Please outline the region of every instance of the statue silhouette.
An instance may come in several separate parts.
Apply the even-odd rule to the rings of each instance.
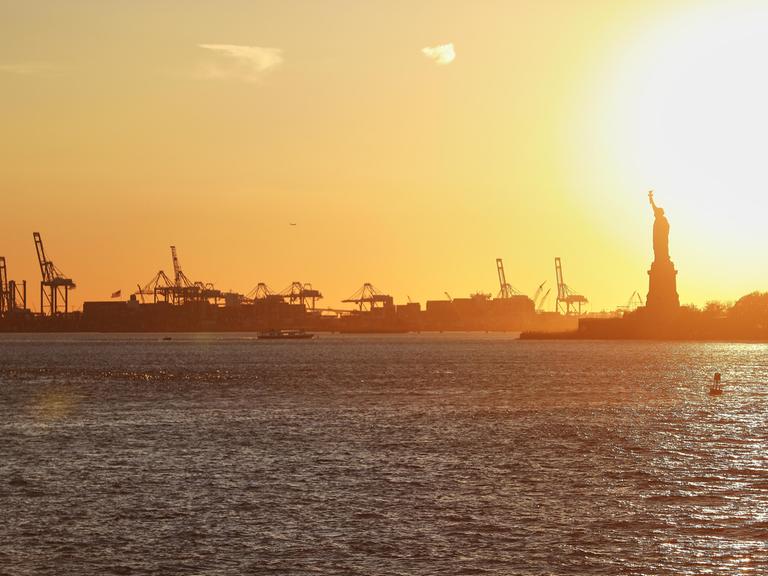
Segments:
[[[669,230],[670,226],[662,208],[655,205],[652,190],[648,195],[651,206],[654,212],[655,219],[653,229],[653,245],[655,261],[660,262],[669,261]]]
[[[669,230],[670,226],[663,209],[656,206],[653,196],[653,192],[649,192],[648,196],[655,218],[653,229],[653,238],[654,260],[649,271],[649,290],[646,302],[646,308],[656,315],[657,319],[665,317],[670,318],[669,314],[679,308],[679,298],[676,288],[676,271],[669,255]]]

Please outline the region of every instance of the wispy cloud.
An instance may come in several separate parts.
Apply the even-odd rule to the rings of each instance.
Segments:
[[[439,65],[447,65],[454,61],[456,55],[453,43],[446,43],[448,44],[439,45],[432,47],[426,47],[422,49],[422,52],[425,56]]]
[[[37,61],[35,62],[0,63],[0,73],[10,74],[22,76],[41,77],[55,77],[63,75],[64,70],[61,66],[48,62]]]
[[[201,71],[203,77],[212,78],[234,79],[248,82],[256,82],[262,79],[265,74],[281,65],[283,61],[282,50],[278,48],[220,44],[198,44],[200,48],[214,52],[217,56],[204,64]]]

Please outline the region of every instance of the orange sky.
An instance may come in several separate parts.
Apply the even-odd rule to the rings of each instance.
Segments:
[[[732,300],[754,289],[768,290],[768,278],[759,263],[768,243],[762,135],[768,133],[763,59],[768,47],[768,7],[759,2],[653,1],[311,1],[15,2],[0,0],[0,190],[3,218],[0,253],[8,258],[10,277],[30,281],[34,309],[39,278],[31,232],[41,231],[52,261],[77,282],[76,301],[107,298],[117,288],[127,294],[161,269],[171,272],[169,244],[176,244],[187,276],[245,293],[262,280],[278,291],[294,280],[313,283],[333,306],[367,280],[405,302],[497,290],[494,258],[504,257],[509,282],[528,295],[544,280],[554,284],[553,256],[563,257],[567,283],[590,298],[593,311],[624,304],[635,289],[646,295],[652,219],[645,193],[653,188],[672,225],[670,245],[682,301]]]

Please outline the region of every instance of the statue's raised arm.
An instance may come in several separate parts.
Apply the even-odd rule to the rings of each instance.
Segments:
[[[657,212],[657,207],[654,200],[653,195],[653,191],[649,191],[648,194],[649,201],[655,214],[656,210]]]
[[[669,223],[662,208],[658,207],[655,203],[652,190],[648,194],[650,204],[654,212],[653,242],[656,261],[665,261],[669,260],[668,242],[669,230]]]

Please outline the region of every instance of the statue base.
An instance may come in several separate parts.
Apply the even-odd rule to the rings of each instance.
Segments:
[[[666,261],[654,261],[649,272],[649,291],[647,296],[646,307],[650,313],[675,311],[680,307],[679,298],[676,288],[676,277],[677,273],[671,260],[667,259]]]

